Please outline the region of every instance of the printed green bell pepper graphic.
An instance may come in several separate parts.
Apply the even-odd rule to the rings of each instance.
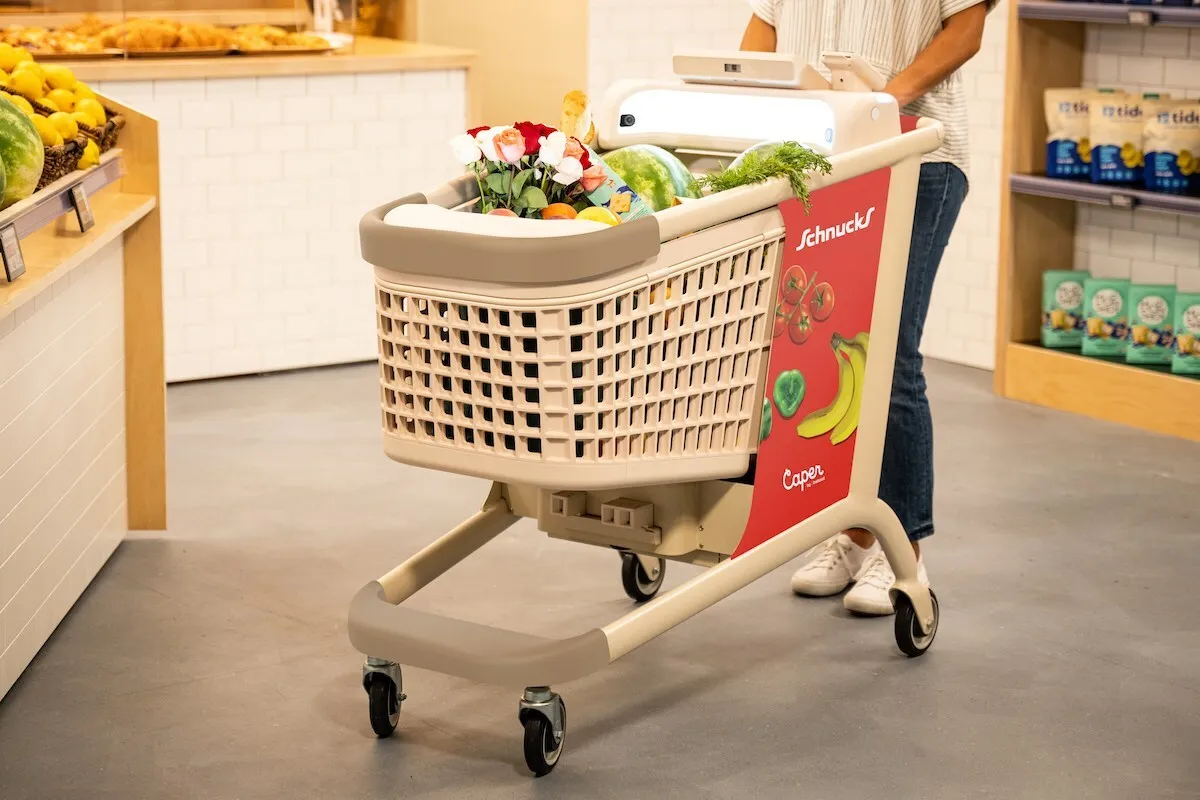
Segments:
[[[760,443],[768,438],[772,430],[773,416],[772,408],[770,400],[764,396],[761,421],[760,422]]]
[[[792,418],[799,408],[804,398],[806,390],[805,380],[800,370],[790,370],[782,372],[776,377],[773,390],[773,397],[775,406],[783,418],[788,419]]]

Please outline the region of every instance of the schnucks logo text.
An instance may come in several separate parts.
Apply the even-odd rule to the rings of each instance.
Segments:
[[[869,227],[876,208],[872,206],[864,213],[856,212],[855,217],[851,220],[829,227],[815,226],[804,230],[800,236],[799,244],[795,247],[798,251],[864,230]]]

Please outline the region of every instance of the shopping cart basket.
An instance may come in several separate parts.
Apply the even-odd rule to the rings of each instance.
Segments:
[[[565,742],[565,704],[549,687],[588,675],[800,555],[843,528],[862,527],[875,533],[895,572],[896,642],[909,657],[925,653],[937,632],[937,599],[918,583],[915,557],[899,521],[877,494],[920,159],[941,145],[942,127],[930,119],[905,127],[893,98],[872,92],[770,88],[661,81],[616,85],[597,116],[603,148],[649,142],[670,148],[697,166],[769,139],[795,139],[829,155],[832,171],[811,176],[812,206],[808,213],[783,179],[714,194],[613,228],[467,215],[479,194],[472,176],[373,210],[361,222],[362,256],[375,267],[385,452],[395,461],[493,481],[481,511],[357,594],[349,612],[350,641],[367,659],[363,674],[373,729],[381,737],[393,733],[404,696],[400,664],[519,689],[526,762],[537,776],[554,769]],[[641,605],[607,626],[564,640],[508,631],[406,608],[403,601],[523,517],[553,537],[619,551],[624,588]],[[711,568],[657,598],[668,559]]]

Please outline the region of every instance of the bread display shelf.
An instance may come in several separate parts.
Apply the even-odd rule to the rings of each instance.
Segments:
[[[29,197],[0,212],[0,231],[13,224],[19,239],[24,238],[66,214],[75,210],[74,192],[80,187],[89,198],[122,177],[121,149],[115,149],[101,156],[99,165],[84,171],[75,171],[52,183]]]
[[[1200,27],[1200,8],[1193,8],[1157,5],[1125,5],[1117,3],[1069,2],[1062,0],[1022,0],[1018,6],[1018,15],[1021,19],[1102,23],[1141,26]]]
[[[87,81],[110,81],[244,77],[295,75],[331,74],[458,69],[472,67],[476,56],[469,50],[370,37],[356,37],[352,46],[331,52],[289,53],[266,52],[249,57],[191,58],[115,59],[71,62],[65,61],[80,79]]]

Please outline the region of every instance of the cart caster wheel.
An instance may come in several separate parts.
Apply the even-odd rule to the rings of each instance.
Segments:
[[[638,603],[644,603],[654,598],[661,587],[665,576],[666,561],[661,558],[657,559],[657,574],[653,576],[648,575],[639,558],[631,553],[623,553],[622,558],[622,582],[624,590],[628,597]]]
[[[400,666],[394,663],[376,659],[368,659],[363,671],[363,685],[368,695],[370,720],[373,731],[380,738],[390,737],[396,729],[403,700],[406,699],[402,691],[402,676]]]
[[[933,613],[933,623],[927,635],[922,633],[913,604],[906,594],[898,594],[895,601],[896,612],[895,617],[895,639],[900,650],[907,656],[911,658],[922,656],[931,647],[937,632],[939,617],[939,607],[936,595],[930,589],[930,597]]]
[[[560,696],[545,689],[527,690],[520,704],[519,718],[524,728],[524,754],[526,765],[535,777],[542,777],[550,773],[556,766],[564,750],[566,719],[565,704]]]

